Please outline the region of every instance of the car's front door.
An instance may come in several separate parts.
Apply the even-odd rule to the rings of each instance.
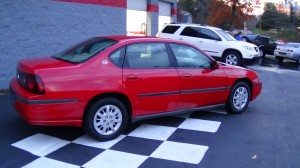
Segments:
[[[128,92],[131,97],[133,106],[134,117],[135,117],[163,112],[171,111],[175,110],[178,99],[179,89],[179,76],[177,71],[170,61],[169,56],[164,43],[152,43],[137,43],[128,45],[126,49],[125,60],[123,70],[123,86]]]
[[[180,77],[180,87],[181,93],[179,97],[179,101],[177,106],[177,110],[189,108],[193,108],[224,103],[226,101],[226,97],[225,93],[228,88],[226,87],[227,77],[222,69],[212,67],[212,60],[200,51],[190,46],[178,44],[170,44],[170,47],[176,59],[177,69],[179,73]]]
[[[268,39],[268,42],[266,48],[266,53],[272,55],[274,55],[274,51],[276,47],[276,43],[271,39]]]

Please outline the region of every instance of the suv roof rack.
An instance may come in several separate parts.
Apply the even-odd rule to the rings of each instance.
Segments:
[[[201,24],[193,23],[179,22],[172,22],[169,24],[183,24],[194,25],[203,26],[207,26],[209,25]]]

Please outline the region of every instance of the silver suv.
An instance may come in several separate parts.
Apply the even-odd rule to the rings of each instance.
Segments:
[[[161,32],[157,33],[157,37],[168,38],[176,39],[185,41],[195,45],[200,48],[208,54],[217,59],[229,64],[241,66],[247,60],[252,60],[256,57],[260,57],[258,47],[252,44],[242,41],[237,41],[230,35],[223,30],[219,28],[204,25],[192,24],[166,24]]]

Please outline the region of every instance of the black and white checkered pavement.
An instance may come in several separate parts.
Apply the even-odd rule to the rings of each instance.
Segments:
[[[185,115],[161,118],[145,121],[130,128],[123,134],[113,140],[105,142],[99,142],[88,136],[84,135],[77,137],[73,140],[66,140],[62,137],[56,137],[44,134],[38,133],[12,144],[12,146],[24,151],[28,152],[28,155],[32,155],[37,158],[22,167],[27,168],[47,168],[51,167],[60,168],[68,168],[79,167],[94,168],[98,167],[105,168],[117,168],[156,167],[193,167],[201,162],[209,147],[202,144],[196,139],[203,134],[212,134],[216,133],[222,122],[202,119],[196,115],[185,114]]]

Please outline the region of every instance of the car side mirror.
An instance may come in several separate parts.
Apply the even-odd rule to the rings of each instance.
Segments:
[[[214,69],[218,69],[219,67],[219,65],[217,61],[215,60],[213,60],[211,64],[211,68]]]

